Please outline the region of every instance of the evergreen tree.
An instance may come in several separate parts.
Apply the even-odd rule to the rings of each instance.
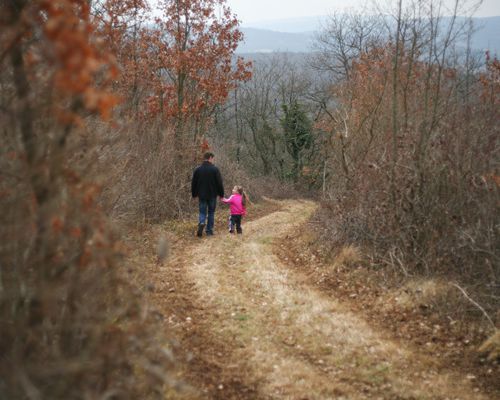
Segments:
[[[305,149],[309,149],[311,146],[313,141],[312,132],[312,124],[306,113],[295,99],[290,105],[283,104],[282,109],[284,114],[281,123],[283,129],[286,146],[288,152],[291,156],[293,161],[291,176],[294,181],[297,181],[300,175],[303,165],[302,156]]]

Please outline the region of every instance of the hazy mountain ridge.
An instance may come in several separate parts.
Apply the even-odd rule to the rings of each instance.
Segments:
[[[269,52],[277,51],[296,52],[311,52],[315,34],[327,20],[328,16],[317,16],[315,17],[308,17],[265,21],[253,23],[252,26],[243,26],[242,30],[244,34],[244,41],[238,48],[238,53]],[[493,17],[473,18],[473,23],[476,30],[472,38],[471,45],[474,50],[479,51],[489,50],[493,53],[500,54],[500,16]],[[461,44],[465,47],[465,43]]]
[[[244,35],[244,42],[238,46],[238,53],[244,53],[261,52],[266,53],[275,51],[286,52],[306,52],[311,51],[311,46],[314,39],[314,33],[313,31],[297,33],[283,32],[264,29],[252,28],[242,28]]]

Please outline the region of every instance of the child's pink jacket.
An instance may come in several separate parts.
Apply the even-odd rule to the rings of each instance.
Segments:
[[[230,205],[230,211],[231,215],[246,215],[246,210],[242,203],[242,196],[239,194],[232,194],[228,199],[222,198],[221,200],[222,202]]]

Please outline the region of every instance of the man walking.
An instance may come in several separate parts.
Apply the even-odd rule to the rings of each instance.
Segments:
[[[217,202],[217,196],[224,198],[224,191],[222,179],[219,169],[214,164],[214,154],[210,152],[204,153],[203,163],[194,170],[191,184],[192,192],[192,198],[199,198],[199,220],[197,232],[197,236],[201,237],[206,223],[206,235],[213,235],[213,231],[215,214],[215,210]]]

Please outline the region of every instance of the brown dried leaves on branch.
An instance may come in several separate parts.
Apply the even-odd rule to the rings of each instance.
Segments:
[[[159,393],[165,384],[171,385],[168,360],[158,359],[159,349],[166,345],[165,338],[158,339],[147,330],[153,325],[136,289],[123,281],[120,270],[125,263],[120,243],[97,204],[100,186],[83,178],[71,165],[70,135],[91,113],[108,119],[117,100],[109,88],[118,71],[112,55],[104,49],[102,39],[95,32],[90,15],[89,2],[83,0],[12,1],[0,5],[1,71],[0,116],[4,134],[0,140],[0,257],[1,263],[0,286],[0,354],[0,398],[93,398],[112,396],[123,398],[140,398],[149,393]],[[149,373],[154,362],[156,374]]]

